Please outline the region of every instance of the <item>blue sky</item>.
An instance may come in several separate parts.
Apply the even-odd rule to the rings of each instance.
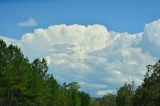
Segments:
[[[88,92],[91,96],[100,97],[109,92],[114,93],[125,81],[134,80],[138,86],[142,83],[144,75],[146,71],[146,65],[155,63],[160,57],[160,36],[160,16],[159,12],[160,8],[160,0],[0,0],[0,38],[4,40],[9,44],[15,44],[20,47],[25,56],[27,56],[31,61],[36,58],[46,58],[49,69],[49,73],[53,73],[53,74],[59,83],[77,81],[80,85],[82,90]]]
[[[60,24],[81,24],[85,25],[92,24],[101,24],[108,27],[109,30],[113,30],[119,32],[123,32],[134,33],[143,31],[144,25],[146,23],[154,21],[152,20],[157,20],[160,16],[159,12],[160,8],[159,3],[160,5],[160,0],[1,0],[0,3],[0,30],[1,34],[14,38],[20,39],[21,35],[29,31],[33,31],[35,28],[39,28],[40,27],[45,28],[49,26],[49,25]],[[38,26],[30,28],[29,28],[20,27],[16,24],[22,21],[27,21],[28,17],[32,17],[38,22]]]

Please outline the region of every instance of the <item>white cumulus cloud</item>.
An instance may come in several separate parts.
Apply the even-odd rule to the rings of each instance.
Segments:
[[[148,52],[152,55],[158,57],[160,57],[159,53],[160,54],[159,48],[160,50],[160,20],[156,20],[158,21],[155,21],[151,23],[145,25],[144,32],[142,36],[142,47],[144,51],[144,52]]]
[[[22,50],[25,55],[28,56],[31,61],[35,58],[46,58],[47,62],[49,66],[49,73],[53,73],[60,83],[64,81],[68,82],[73,81],[77,81],[81,85],[82,89],[88,92],[93,96],[101,96],[108,92],[114,91],[125,81],[133,79],[138,85],[141,84],[144,75],[146,71],[145,66],[156,62],[160,56],[158,51],[160,47],[160,41],[159,37],[160,33],[160,22],[159,20],[145,25],[144,32],[134,33],[136,34],[120,33],[112,31],[108,31],[106,27],[102,25],[88,25],[88,26],[73,24],[75,25],[54,25],[50,26],[46,29],[40,28],[36,29],[32,32],[24,34],[20,40],[15,40],[1,36],[1,38],[8,42],[16,44],[21,47]]]
[[[28,48],[29,49],[31,49],[29,51],[34,51],[31,53],[35,54],[35,52],[39,52],[38,56],[48,54],[48,53],[52,55],[51,57],[54,58],[55,62],[64,61],[66,62],[71,60],[74,61],[82,61],[87,58],[88,58],[87,54],[91,52],[100,50],[106,47],[107,46],[106,42],[109,42],[109,33],[105,27],[101,25],[96,25],[88,26],[78,25],[74,24],[76,25],[68,25],[70,26],[62,25],[54,25],[47,28],[49,29],[37,29],[32,33],[28,33],[24,35],[23,36],[21,40],[22,48],[23,49],[24,47],[24,52],[28,52]]]

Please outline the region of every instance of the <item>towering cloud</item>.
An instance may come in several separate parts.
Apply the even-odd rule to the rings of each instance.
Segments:
[[[142,39],[142,47],[145,52],[148,52],[152,55],[158,57],[160,57],[159,53],[160,54],[159,48],[160,50],[160,20],[156,20],[158,21],[155,21],[151,23],[145,25],[144,34],[143,32]]]
[[[40,58],[45,57],[48,62],[49,68],[49,73],[53,73],[57,79],[61,82],[66,81],[68,82],[73,81],[77,81],[81,85],[83,90],[87,91],[93,96],[100,96],[107,92],[113,92],[125,81],[134,79],[137,84],[139,84],[142,82],[143,76],[145,72],[145,66],[154,63],[159,58],[160,54],[158,50],[160,47],[160,20],[145,25],[144,32],[133,34],[123,33],[119,33],[111,31],[108,31],[106,27],[102,25],[90,25],[86,26],[82,25],[54,25],[50,26],[46,29],[35,29],[33,33],[25,33],[19,41],[8,39],[1,36],[1,38],[8,42],[16,44],[22,48],[23,53],[27,56],[32,60],[35,58],[40,57]]]

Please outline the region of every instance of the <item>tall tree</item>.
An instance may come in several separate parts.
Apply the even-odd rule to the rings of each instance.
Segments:
[[[68,84],[67,87],[69,95],[71,98],[71,99],[70,102],[71,100],[70,106],[80,106],[80,101],[79,92],[79,88],[80,88],[77,82],[72,82]]]
[[[125,84],[121,87],[119,89],[117,93],[116,101],[117,105],[118,106],[132,106],[133,103],[132,102],[134,94],[134,82],[129,83],[125,82]]]
[[[103,106],[116,106],[116,95],[114,95],[110,93],[107,93],[109,94],[105,95],[101,98],[100,105]]]
[[[156,64],[152,65],[147,65],[147,72],[145,76],[144,80],[141,86],[136,90],[136,94],[134,100],[134,102],[135,106],[160,106],[160,62],[159,60]],[[142,102],[139,102],[140,101]]]
[[[31,64],[29,61],[23,54],[21,51],[21,49],[16,46],[12,45],[8,45],[7,47],[6,43],[2,40],[0,40],[0,106],[89,106],[90,104],[90,97],[87,93],[79,91],[79,86],[77,82],[72,82],[68,84],[64,83],[64,85],[59,85],[52,75],[51,75],[47,73],[48,69],[47,63],[45,59],[35,59]]]
[[[79,106],[91,106],[91,96],[90,98],[89,94],[86,93],[82,91],[82,92],[79,93],[80,97],[80,98],[81,105]]]

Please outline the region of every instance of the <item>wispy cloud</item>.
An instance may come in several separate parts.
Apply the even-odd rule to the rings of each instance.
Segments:
[[[31,27],[36,26],[38,25],[35,19],[31,17],[29,17],[27,21],[21,22],[18,23],[19,26],[27,27]]]

